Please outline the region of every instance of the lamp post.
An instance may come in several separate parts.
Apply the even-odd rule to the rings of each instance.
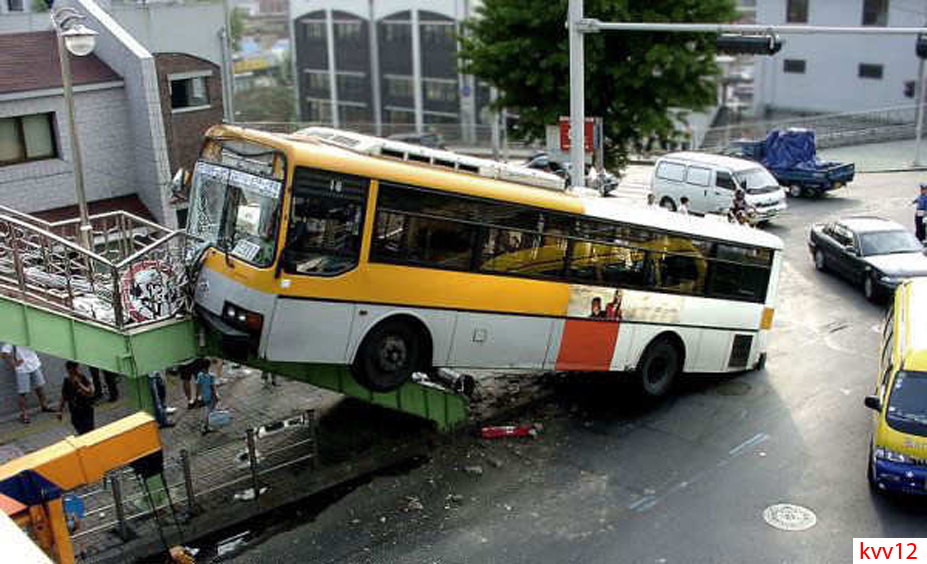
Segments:
[[[62,79],[63,92],[67,113],[74,171],[75,190],[80,216],[80,228],[79,242],[86,248],[91,249],[91,228],[85,192],[81,155],[76,127],[70,59],[69,53],[75,56],[85,56],[91,53],[95,46],[97,32],[80,23],[85,17],[71,7],[64,7],[51,11],[51,21],[56,32]]]

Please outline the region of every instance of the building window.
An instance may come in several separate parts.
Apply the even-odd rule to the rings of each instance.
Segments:
[[[785,59],[783,69],[785,73],[789,73],[804,74],[806,71],[806,60]]]
[[[456,81],[451,82],[425,79],[424,84],[425,98],[430,101],[445,102],[457,102],[457,85]]]
[[[198,76],[188,78],[170,79],[171,106],[173,110],[207,107],[209,106],[209,100],[206,80],[207,76]]]
[[[356,42],[360,40],[361,36],[361,22],[336,22],[334,25],[334,33],[337,40],[342,41]]]
[[[883,79],[883,65],[875,64],[870,64],[860,63],[858,70],[858,75],[860,78],[877,79]]]
[[[421,26],[422,41],[427,44],[434,45],[453,45],[455,38],[455,31],[453,23],[423,23]]]
[[[326,36],[325,31],[325,21],[305,21],[305,31],[307,39],[312,40],[324,40]]]
[[[862,25],[867,26],[887,26],[888,22],[888,0],[864,0],[863,5]]]
[[[385,79],[387,96],[394,98],[412,98],[414,94],[414,86],[412,77],[390,76],[386,76]]]
[[[9,12],[24,12],[24,0],[7,0],[7,7]]]
[[[327,100],[311,99],[307,99],[307,116],[309,122],[328,123],[332,121],[331,101]]]
[[[339,114],[339,119],[342,124],[368,124],[372,122],[372,120],[370,112],[366,105],[343,104],[339,104],[338,108]]]
[[[383,33],[385,41],[390,42],[407,42],[411,41],[411,24],[408,22],[384,22],[383,27],[384,33]]]
[[[308,90],[329,92],[329,76],[328,71],[306,71],[306,85]]]
[[[368,90],[365,76],[361,74],[346,74],[339,73],[337,77],[338,97],[348,100],[355,100],[366,99]]]
[[[389,124],[415,124],[415,109],[405,109],[389,108],[384,110],[383,119],[384,123]]]
[[[787,7],[786,21],[789,23],[808,23],[808,0],[788,0]]]
[[[0,118],[0,166],[36,160],[55,158],[57,153],[53,112],[32,115],[4,118]]]

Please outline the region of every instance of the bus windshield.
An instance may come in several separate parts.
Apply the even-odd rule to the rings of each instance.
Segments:
[[[212,245],[228,251],[235,257],[262,267],[272,265],[275,255],[282,183],[277,180],[223,166],[200,161],[196,166],[193,177],[193,192],[188,232],[198,239],[201,247]]]

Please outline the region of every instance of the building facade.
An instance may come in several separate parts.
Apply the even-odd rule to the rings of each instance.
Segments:
[[[93,54],[85,58],[71,57],[75,84],[75,111],[84,172],[84,183],[91,213],[110,210],[118,207],[156,220],[170,227],[184,224],[186,202],[173,200],[168,189],[173,173],[181,167],[191,167],[197,156],[205,129],[223,120],[222,49],[218,30],[224,29],[222,4],[198,3],[185,12],[182,5],[101,5],[91,0],[59,0],[56,5],[70,5],[87,16],[86,25],[99,33]],[[47,13],[0,14],[0,204],[58,219],[77,213],[71,148],[55,37]],[[24,30],[15,34],[16,25]]]
[[[756,58],[754,105],[759,115],[768,110],[832,113],[858,111],[913,104],[914,100],[906,95],[906,84],[917,78],[918,65],[914,36],[864,35],[814,35],[786,35],[782,49],[776,56]],[[758,24],[874,27],[908,27],[922,25],[927,19],[927,4],[920,2],[903,2],[899,0],[756,0],[756,19]]]
[[[463,138],[473,134],[472,130],[489,101],[489,88],[457,70],[457,35],[462,21],[474,12],[475,0],[289,0],[301,120],[328,123],[338,126],[356,125],[377,134],[387,134],[397,131],[423,131],[430,125],[463,124]]]

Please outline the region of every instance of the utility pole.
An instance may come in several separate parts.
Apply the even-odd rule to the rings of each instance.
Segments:
[[[574,188],[580,188],[584,186],[584,136],[585,126],[584,89],[584,34],[578,27],[579,23],[583,18],[583,0],[569,0],[569,12],[567,24],[569,35],[570,71],[570,145],[571,183]]]

